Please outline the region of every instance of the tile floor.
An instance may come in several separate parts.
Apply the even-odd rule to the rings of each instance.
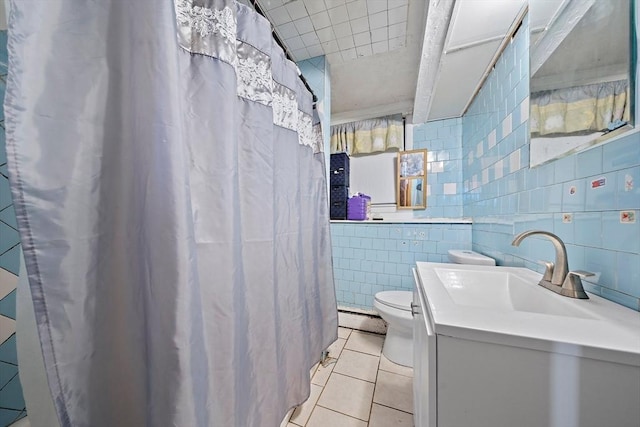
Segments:
[[[340,327],[338,340],[329,347],[330,360],[326,366],[318,365],[311,372],[311,394],[308,400],[285,418],[281,427],[380,427],[413,427],[413,401],[412,392],[413,370],[393,363],[381,354],[384,336]]]

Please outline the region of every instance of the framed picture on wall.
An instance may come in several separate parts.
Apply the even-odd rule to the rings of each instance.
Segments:
[[[397,182],[396,201],[398,209],[426,209],[426,166],[427,150],[425,149],[398,152],[397,158]]]

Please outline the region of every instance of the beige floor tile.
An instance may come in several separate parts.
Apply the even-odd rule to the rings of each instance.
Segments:
[[[345,345],[347,349],[369,354],[380,356],[385,336],[353,330]]]
[[[280,426],[281,427],[288,427],[292,424],[289,423],[289,419],[290,419],[295,409],[290,409],[287,413],[282,422]]]
[[[369,382],[339,374],[334,372],[331,375],[318,401],[318,405],[364,421],[368,421],[374,389],[374,384]]]
[[[329,355],[329,357],[335,358],[339,358],[340,354],[346,343],[345,339],[338,338],[337,340],[328,347]]]
[[[21,419],[10,425],[10,427],[31,427],[30,421],[29,421],[28,417],[25,417]]]
[[[12,273],[1,268],[0,269],[0,300],[2,299],[11,292],[17,287],[18,277]]]
[[[382,353],[380,360],[379,370],[382,370],[410,377],[413,377],[413,369],[408,367],[403,366],[392,362],[388,359]]]
[[[367,423],[363,421],[342,414],[319,406],[316,406],[306,427],[367,427]]]
[[[375,383],[378,369],[379,357],[367,354],[344,349],[334,368],[334,372],[342,374]]]
[[[318,367],[320,366],[320,363],[317,363],[311,368],[310,373],[310,379],[312,379],[316,372]]]
[[[348,328],[340,327],[338,329],[338,337],[346,340],[349,336],[352,330],[353,329]]]
[[[413,413],[413,395],[412,378],[380,370],[377,378],[373,402],[406,412]]]
[[[0,315],[0,344],[1,344],[12,335],[15,331],[15,327],[16,321],[6,316]]]
[[[410,427],[414,426],[413,419],[413,415],[405,412],[373,403],[371,414],[368,427]]]
[[[290,422],[300,426],[305,426],[318,399],[323,389],[322,387],[317,385],[311,384],[310,397],[303,404],[296,408],[293,414],[290,419]]]
[[[321,386],[325,386],[328,380],[331,373],[332,373],[335,366],[336,362],[335,360],[330,360],[328,364],[324,366],[320,364],[311,380],[311,383],[317,385]]]

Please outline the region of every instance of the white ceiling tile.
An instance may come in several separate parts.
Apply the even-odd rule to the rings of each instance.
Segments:
[[[285,6],[284,6],[293,20],[299,19],[309,15],[303,2],[300,1],[288,2]]]
[[[271,10],[267,13],[270,17],[270,21],[276,26],[284,24],[292,20],[288,12],[284,6],[282,6]]]
[[[392,25],[391,24],[388,28],[389,38],[403,37],[406,36],[406,22]]]
[[[352,36],[348,36],[350,37],[345,37],[337,39],[338,44],[341,50],[345,50],[347,49],[354,48],[355,46],[354,41]]]
[[[338,50],[338,52],[327,53],[326,56],[327,61],[331,64],[335,64],[342,63],[343,59],[341,54]]]
[[[408,0],[387,0],[388,2],[388,8],[391,9],[406,5],[408,5]]]
[[[327,42],[323,42],[322,45],[323,49],[326,54],[334,53],[340,51],[339,46],[336,40],[331,40]]]
[[[349,19],[346,6],[342,5],[334,8],[329,9],[328,12],[330,18],[333,25],[339,24],[348,21]]]
[[[355,19],[350,21],[351,28],[354,34],[355,33],[359,33],[367,31],[369,31],[369,21],[367,16],[361,18]]]
[[[308,16],[294,21],[294,26],[295,24],[296,28],[300,34],[304,34],[309,32],[314,31],[314,27],[312,23],[310,18]]]
[[[367,5],[365,0],[357,0],[347,4],[347,8],[349,17],[351,20],[367,16]]]
[[[293,50],[291,53],[295,60],[295,61],[299,61],[310,58],[307,48],[301,48],[303,49]]]
[[[325,0],[325,2],[327,9],[333,8],[341,5],[345,5],[345,0]],[[321,2],[323,0],[317,0],[317,1]]]
[[[266,10],[270,10],[283,5],[283,0],[261,0],[260,3]]]
[[[308,47],[315,45],[319,45],[320,41],[318,37],[315,32],[311,32],[302,35],[301,38],[305,46]]]
[[[388,12],[384,11],[371,15],[369,15],[369,21],[371,29],[375,29],[387,26],[387,13]]]
[[[328,28],[323,28],[315,31],[319,39],[322,43],[330,41],[335,39],[336,38],[332,27],[326,27]]]
[[[282,39],[286,39],[298,36],[299,34],[293,22],[289,22],[284,24],[276,27],[276,31],[278,34]]]
[[[368,12],[370,15],[373,14],[381,12],[386,12],[387,10],[387,0],[369,0],[367,3]]]
[[[346,61],[354,59],[358,58],[357,57],[357,53],[355,48],[351,48],[351,49],[342,50],[341,52],[343,60]]]
[[[366,56],[370,56],[373,54],[371,45],[369,43],[368,45],[360,46],[356,47],[357,56],[359,57]]]
[[[287,46],[289,50],[293,51],[301,49],[306,47],[306,46],[301,37],[293,37],[295,38],[285,39],[284,42],[286,46]]]
[[[302,0],[304,1],[304,5],[309,13],[309,15],[312,15],[316,13],[322,12],[323,10],[327,10],[327,8],[322,0]]]
[[[310,57],[314,57],[324,55],[325,53],[323,50],[322,46],[318,44],[318,45],[311,46],[307,48],[307,49],[309,53]]]
[[[307,10],[310,15],[312,15],[326,10],[325,3],[321,0],[304,0],[304,3]]]
[[[385,27],[371,30],[371,34],[372,42],[374,43],[384,41],[388,41],[388,30],[386,26]]]
[[[399,49],[400,48],[404,47],[406,43],[405,39],[407,38],[403,37],[398,37],[396,38],[390,38],[389,41],[389,50]]]
[[[395,24],[407,21],[408,16],[407,15],[408,10],[408,6],[404,6],[396,8],[389,9],[388,14],[389,25]]]
[[[319,29],[329,27],[331,26],[331,22],[328,13],[325,11],[311,15],[311,20],[316,30]]]
[[[372,48],[373,54],[375,54],[384,53],[388,51],[388,42],[387,40],[383,40],[375,43],[372,43]]]
[[[336,38],[340,38],[350,36],[352,35],[352,31],[349,22],[345,22],[337,25],[334,25],[333,28]]]
[[[354,41],[356,46],[370,45],[371,43],[371,36],[369,31],[357,34],[354,34]]]

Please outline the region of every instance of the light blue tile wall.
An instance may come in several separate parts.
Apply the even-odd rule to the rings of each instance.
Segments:
[[[521,109],[528,102],[529,62],[529,29],[526,21],[504,52],[462,121],[462,135],[464,215],[472,218],[473,249],[493,257],[502,265],[524,266],[541,272],[542,268],[535,262],[541,259],[554,260],[552,244],[541,238],[527,238],[518,249],[510,244],[514,235],[527,229],[540,229],[554,232],[566,242],[570,269],[582,269],[596,273],[595,278],[583,281],[587,290],[636,310],[640,310],[640,222],[637,218],[640,208],[640,137],[637,133],[584,152],[529,169],[529,138],[526,118]],[[636,217],[635,223],[621,223],[620,218],[621,210],[632,210]],[[604,177],[607,181],[605,187],[591,188],[591,182]],[[562,221],[565,213],[573,214],[572,222]]]
[[[451,218],[460,218],[463,214],[462,157],[461,141],[462,135],[462,118],[455,118],[430,122],[413,127],[413,149],[427,149],[427,209],[413,211],[414,217],[425,218],[438,218],[442,217]]]
[[[5,139],[5,127],[3,110],[1,104],[4,99],[7,73],[7,31],[0,31],[0,264],[1,268],[15,275],[19,273],[20,240],[18,234],[15,214],[9,188]],[[4,427],[25,416],[25,405],[18,373],[16,342],[15,332],[10,337],[0,344],[0,426]],[[16,289],[0,300],[0,315],[15,320],[16,314]]]
[[[374,224],[332,223],[331,228],[334,272],[338,305],[369,310],[373,310],[373,299],[376,292],[388,290],[413,290],[413,278],[411,270],[417,261],[446,262],[448,249],[471,249],[471,224],[426,224],[410,223],[400,224],[378,223]]]
[[[324,147],[326,171],[328,175],[329,167],[330,141],[331,94],[330,68],[325,56],[319,56],[301,61],[297,63],[300,70],[315,94],[317,98],[316,109],[319,115],[323,132]],[[327,191],[329,192],[330,183],[327,180]]]

